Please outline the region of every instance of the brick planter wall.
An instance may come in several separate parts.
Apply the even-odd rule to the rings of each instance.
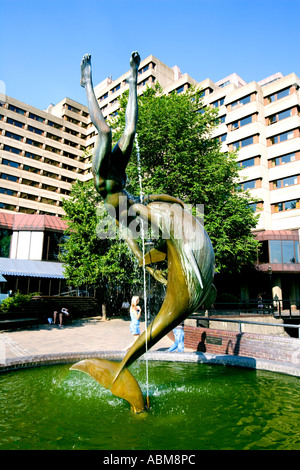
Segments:
[[[248,333],[241,333],[230,331],[188,326],[184,326],[185,336],[185,347],[194,351],[204,352],[213,354],[243,356],[260,359],[293,363],[294,364],[300,364],[300,340],[295,338]],[[173,333],[168,336],[173,340]]]

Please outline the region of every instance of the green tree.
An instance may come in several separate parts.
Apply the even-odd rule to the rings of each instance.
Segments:
[[[250,231],[257,225],[257,219],[249,205],[254,201],[247,192],[243,191],[237,181],[239,177],[239,167],[236,160],[236,153],[224,153],[218,140],[211,136],[218,122],[218,110],[203,106],[201,92],[192,88],[185,93],[164,95],[160,86],[156,84],[155,88],[148,88],[144,94],[139,97],[139,115],[137,129],[137,137],[140,150],[140,162],[143,190],[145,194],[155,194],[164,193],[178,197],[189,205],[203,204],[205,219],[205,228],[212,241],[216,257],[216,267],[219,272],[230,272],[239,271],[242,266],[250,264],[256,259],[258,243]],[[128,180],[128,191],[137,194],[139,187],[137,156],[133,155],[127,168]],[[110,123],[114,130],[114,141],[118,140],[124,127],[127,95],[121,97],[119,115]]]
[[[119,236],[114,221],[109,219],[100,195],[94,190],[93,181],[83,182],[78,181],[73,184],[69,199],[63,199],[63,207],[66,214],[64,218],[67,223],[67,228],[65,232],[66,238],[61,250],[60,261],[64,263],[65,276],[71,286],[81,287],[88,285],[99,289],[100,297],[105,304],[107,300],[116,299],[116,286],[124,293],[129,293],[132,286],[139,286],[141,282],[141,274],[136,262],[127,245]],[[105,234],[109,230],[108,236]]]

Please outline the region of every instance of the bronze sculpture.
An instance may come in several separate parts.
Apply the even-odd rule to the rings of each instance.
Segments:
[[[127,400],[135,412],[142,412],[145,408],[144,399],[138,383],[127,368],[137,359],[144,354],[146,345],[149,349],[176,326],[202,305],[212,305],[216,294],[213,284],[214,268],[214,255],[211,243],[203,227],[198,220],[185,210],[183,202],[169,195],[152,195],[145,197],[142,201],[126,192],[125,188],[126,178],[126,169],[134,143],[138,114],[137,91],[137,78],[140,59],[138,52],[133,52],[130,59],[131,73],[128,80],[129,86],[129,96],[126,112],[125,131],[116,146],[111,150],[111,131],[102,114],[93,90],[91,70],[91,55],[84,55],[81,66],[81,84],[86,90],[90,117],[98,132],[97,142],[93,154],[92,170],[96,189],[101,195],[107,205],[113,207],[116,221],[118,227],[126,218],[127,224],[123,235],[141,265],[144,265],[154,278],[167,286],[166,295],[159,312],[147,329],[134,343],[121,362],[96,359],[83,360],[71,367],[89,374],[114,394]],[[130,229],[130,221],[138,215],[157,229],[163,236],[162,243],[145,255],[144,259],[138,244]],[[167,281],[160,271],[148,265],[166,258],[168,261],[168,277]],[[120,204],[120,200],[125,198],[126,203]]]

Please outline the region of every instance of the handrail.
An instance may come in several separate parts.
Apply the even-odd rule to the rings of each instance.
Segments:
[[[286,324],[279,324],[263,322],[259,322],[242,320],[236,320],[224,318],[213,318],[205,316],[199,316],[196,314],[192,314],[194,315],[189,316],[189,318],[193,318],[201,320],[212,321],[217,321],[237,323],[239,324],[239,332],[242,333],[242,329],[241,327],[243,323],[248,324],[254,324],[266,326],[270,326],[286,328],[297,328],[298,330],[298,336],[300,340],[300,325]]]
[[[213,312],[230,312],[249,313],[253,312],[260,313],[268,313],[273,315],[277,317],[284,317],[288,316],[288,311],[291,318],[296,315],[300,315],[300,299],[280,299],[275,296],[274,298],[252,299],[240,299],[237,301],[218,301],[214,303],[212,307],[208,310],[210,315]]]

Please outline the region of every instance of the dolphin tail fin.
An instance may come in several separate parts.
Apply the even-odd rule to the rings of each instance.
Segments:
[[[123,399],[129,402],[134,412],[139,413],[145,410],[144,399],[139,384],[126,367],[120,371],[120,364],[121,363],[102,359],[92,358],[94,359],[85,359],[71,366],[70,369],[79,370],[91,376],[105,388],[110,390],[114,395]]]

